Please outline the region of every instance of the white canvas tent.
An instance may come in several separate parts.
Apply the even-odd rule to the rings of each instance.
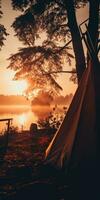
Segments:
[[[95,118],[96,113],[95,108],[95,100],[94,79],[92,71],[92,66],[90,65],[85,71],[81,80],[78,88],[75,94],[71,104],[62,124],[52,140],[48,147],[46,151],[46,161],[45,159],[46,164],[50,164],[58,168],[62,168],[64,165],[67,166],[70,164],[73,168],[73,166],[77,166],[81,161],[84,162],[95,159],[96,155],[96,142],[97,138],[95,130],[95,122],[96,116]]]

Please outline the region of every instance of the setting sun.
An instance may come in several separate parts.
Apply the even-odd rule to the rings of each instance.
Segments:
[[[21,81],[16,81],[15,90],[17,95],[18,94],[23,94],[28,87],[28,84],[26,80],[19,80]]]
[[[15,74],[16,73],[12,71],[11,73],[11,70],[6,70],[6,68],[4,73],[1,69],[2,75],[0,78],[0,91],[1,95],[2,93],[6,95],[8,94],[11,95],[23,95],[23,94],[28,87],[28,83],[27,80],[13,80]]]

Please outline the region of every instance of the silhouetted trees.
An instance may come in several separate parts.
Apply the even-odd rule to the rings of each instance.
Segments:
[[[40,91],[36,97],[35,96],[31,103],[32,106],[38,105],[42,106],[40,105],[44,106],[42,105],[46,106],[50,106],[51,102],[53,101],[53,97],[51,97],[51,96],[48,92],[42,91]]]
[[[8,34],[5,27],[3,26],[5,25],[0,24],[0,51],[2,47],[4,44],[5,39],[6,41],[6,37]],[[1,19],[3,14],[1,4],[1,0],[0,1],[0,17]]]
[[[16,35],[19,39],[21,41],[26,45],[26,48],[21,48],[18,53],[11,56],[10,59],[10,63],[9,67],[17,72],[15,76],[16,79],[23,78],[28,78],[30,85],[28,92],[30,92],[36,88],[41,89],[45,89],[52,92],[50,93],[58,92],[61,88],[57,81],[58,73],[51,73],[54,71],[60,72],[63,71],[63,67],[66,63],[66,66],[71,64],[71,60],[75,57],[76,63],[76,70],[78,81],[80,81],[87,62],[85,59],[84,51],[80,33],[78,28],[75,11],[76,13],[75,7],[80,8],[88,2],[89,4],[89,24],[88,29],[91,37],[92,36],[91,31],[92,30],[93,34],[93,40],[97,40],[95,45],[97,46],[98,34],[97,35],[98,28],[99,4],[99,0],[97,0],[93,5],[93,1],[89,0],[66,0],[68,1],[62,0],[36,0],[38,1],[24,0],[19,1],[17,0],[11,0],[13,9],[22,11],[22,15],[18,16],[15,20],[12,25],[16,33]],[[73,45],[74,55],[73,54],[71,44],[71,40]],[[95,29],[91,29],[93,22],[93,28]],[[37,44],[41,41],[41,45]],[[93,9],[96,11],[93,13]]]

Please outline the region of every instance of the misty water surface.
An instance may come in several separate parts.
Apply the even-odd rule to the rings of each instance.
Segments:
[[[19,129],[23,128],[24,130],[29,129],[31,123],[33,122],[38,123],[36,122],[40,119],[42,119],[48,116],[51,110],[51,108],[50,107],[38,106],[33,107],[24,105],[18,106],[19,105],[13,106],[9,106],[5,105],[7,106],[0,106],[0,119],[13,118],[13,120],[12,125],[19,128]],[[3,130],[7,127],[6,122],[0,122],[0,131]]]

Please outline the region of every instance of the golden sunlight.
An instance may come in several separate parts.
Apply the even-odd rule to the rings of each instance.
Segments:
[[[21,126],[25,126],[24,125],[27,119],[27,117],[24,113],[20,115],[18,121],[19,119],[19,123]]]
[[[28,87],[28,84],[26,80],[19,80],[21,81],[16,81],[15,90],[16,94],[23,94]]]
[[[10,95],[23,95],[23,94],[28,87],[28,83],[27,80],[13,80],[15,74],[16,73],[10,70],[6,70],[5,68],[5,71],[1,70],[0,73],[1,71],[2,75],[0,78],[0,92],[1,94]]]
[[[39,93],[40,89],[35,89],[31,92],[27,94],[29,95],[25,95],[25,93],[24,96],[26,96],[30,101],[34,96],[34,98],[37,97],[38,93]]]

